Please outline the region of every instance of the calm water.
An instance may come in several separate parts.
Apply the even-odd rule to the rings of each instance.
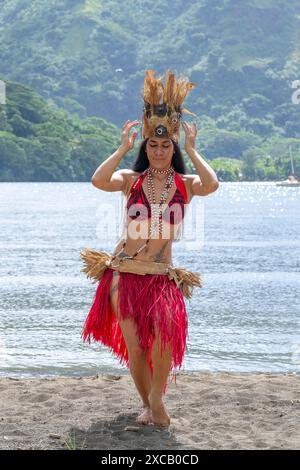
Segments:
[[[173,263],[202,273],[204,289],[195,289],[192,299],[186,302],[189,320],[188,346],[182,371],[299,372],[300,368],[300,202],[300,188],[276,187],[274,183],[221,183],[217,192],[205,197],[192,199],[189,218],[196,207],[204,217],[204,239],[197,242],[183,239],[173,244]],[[100,372],[125,373],[126,369],[110,351],[98,343],[83,343],[80,336],[84,320],[90,307],[96,287],[81,271],[82,263],[78,253],[85,247],[112,250],[119,235],[117,229],[119,211],[122,206],[122,196],[118,193],[106,193],[98,190],[89,183],[0,183],[1,256],[0,271],[0,375],[18,376],[95,374]]]

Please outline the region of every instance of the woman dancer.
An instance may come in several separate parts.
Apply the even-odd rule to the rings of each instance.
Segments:
[[[201,286],[200,275],[172,266],[172,244],[183,220],[186,206],[194,196],[205,196],[218,189],[218,181],[215,172],[195,150],[197,126],[181,122],[185,135],[185,149],[198,172],[188,176],[179,145],[181,112],[191,113],[180,106],[188,93],[196,85],[184,79],[176,80],[174,74],[168,70],[165,88],[160,78],[156,79],[154,70],[147,70],[144,83],[144,101],[142,134],[144,138],[132,169],[116,170],[126,153],[133,148],[137,132],[129,133],[139,122],[126,120],[122,129],[121,147],[97,168],[92,178],[93,186],[106,191],[122,191],[127,198],[125,236],[117,245],[112,255],[88,249],[80,254],[87,266],[82,270],[99,281],[92,307],[85,322],[83,333],[83,340],[92,338],[108,346],[116,356],[130,368],[130,372],[143,403],[143,411],[137,418],[138,423],[162,426],[170,426],[170,417],[162,399],[166,392],[169,373],[176,367],[181,367],[185,351],[188,325],[184,296],[190,298],[192,286]]]

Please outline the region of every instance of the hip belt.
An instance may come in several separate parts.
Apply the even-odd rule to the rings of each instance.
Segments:
[[[79,254],[85,264],[81,271],[86,273],[87,277],[93,279],[93,282],[100,281],[104,272],[107,268],[118,271],[142,275],[149,274],[160,274],[167,275],[169,279],[174,280],[178,288],[180,288],[183,294],[187,298],[191,298],[193,287],[202,287],[202,280],[199,273],[189,271],[184,268],[176,267],[170,264],[151,261],[145,261],[133,259],[121,258],[110,254],[104,251],[98,251],[88,248],[87,248]]]

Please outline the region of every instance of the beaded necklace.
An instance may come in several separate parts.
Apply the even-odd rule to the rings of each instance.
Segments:
[[[172,165],[166,170],[159,170],[152,167],[148,167],[146,171],[148,178],[147,177],[149,202],[151,207],[151,216],[150,235],[145,244],[140,247],[133,255],[126,255],[122,256],[122,259],[132,259],[136,257],[148,244],[152,236],[162,233],[162,210],[161,208],[165,203],[168,197],[170,189],[173,183],[175,171]],[[164,188],[159,201],[158,205],[156,204],[155,193],[153,178],[153,173],[164,173],[168,175],[165,184]],[[126,243],[126,240],[125,240],[120,251],[117,254],[113,255],[113,260],[118,256],[124,251]]]

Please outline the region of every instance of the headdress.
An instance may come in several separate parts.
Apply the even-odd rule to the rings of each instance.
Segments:
[[[184,100],[191,90],[196,87],[196,83],[192,83],[183,77],[176,79],[174,74],[168,69],[167,74],[165,87],[162,82],[163,77],[155,78],[155,70],[146,70],[144,82],[143,99],[144,103],[142,119],[143,126],[142,131],[143,138],[154,137],[164,137],[173,139],[177,143],[179,143],[180,137],[180,120],[183,112],[195,116],[195,114],[181,107]]]

